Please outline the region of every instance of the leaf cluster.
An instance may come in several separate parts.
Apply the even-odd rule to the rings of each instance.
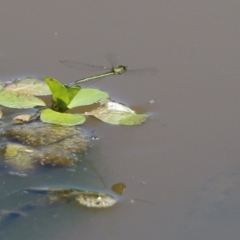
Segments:
[[[61,125],[76,125],[84,123],[86,119],[86,116],[93,116],[107,123],[119,125],[137,125],[143,123],[149,117],[145,114],[136,114],[134,111],[119,103],[110,101],[108,93],[95,88],[83,88],[79,85],[70,87],[61,83],[57,80],[46,76],[43,81],[38,79],[28,77],[17,81],[4,83],[0,85],[0,105],[11,108],[25,109],[28,108],[34,108],[38,107],[37,116],[40,116],[41,121]],[[89,112],[72,114],[67,111],[73,108],[80,107],[96,104],[94,103],[98,103],[98,107]],[[49,107],[39,96],[52,95],[52,103]],[[29,119],[35,119],[36,117],[30,116]],[[20,115],[18,119],[22,118]]]

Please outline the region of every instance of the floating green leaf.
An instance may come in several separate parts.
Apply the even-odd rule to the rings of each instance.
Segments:
[[[2,105],[6,107],[15,108],[31,108],[35,106],[45,106],[45,104],[42,100],[30,95],[21,94],[17,92],[7,91],[1,91],[0,94],[0,105]]]
[[[108,93],[101,91],[97,89],[93,89],[87,88],[89,89],[81,89],[78,93],[72,100],[68,106],[69,109],[76,107],[88,105],[90,105],[100,100],[100,99],[104,99],[109,98],[109,97]]]
[[[12,83],[8,85],[4,88],[4,91],[12,91],[26,94],[30,95],[39,96],[50,95],[51,93],[51,92],[48,86],[44,81],[29,77],[13,83]]]
[[[1,83],[0,86],[0,91],[2,91],[4,87]]]
[[[44,110],[43,110],[40,116],[40,119],[44,122],[56,124],[61,125],[71,126],[81,124],[85,122],[85,116],[81,114],[60,113],[50,109],[46,109]]]
[[[71,88],[62,84],[58,81],[55,79],[47,77],[44,78],[48,85],[51,91],[53,96],[53,101],[58,105],[53,108],[60,112],[64,112],[66,111],[68,107],[67,107],[68,105],[80,90],[81,88],[80,86],[72,87]]]
[[[102,106],[90,112],[84,113],[87,115],[91,115],[103,121],[111,124],[120,125],[138,125],[144,122],[145,122],[149,115],[145,114],[137,114],[132,110],[121,104],[113,102],[107,102]]]

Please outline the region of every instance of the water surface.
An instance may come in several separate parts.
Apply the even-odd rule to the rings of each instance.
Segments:
[[[95,85],[109,92],[112,98],[122,102],[133,108],[149,112],[151,117],[146,124],[136,127],[111,126],[95,120],[89,122],[83,127],[88,130],[95,130],[100,138],[96,148],[92,148],[88,156],[97,167],[108,188],[117,181],[123,181],[127,184],[126,198],[113,208],[102,211],[80,208],[73,204],[68,204],[54,208],[39,208],[14,222],[11,229],[3,229],[2,236],[8,240],[19,238],[32,239],[67,239],[71,240],[84,239],[172,239],[210,239],[236,239],[240,235],[238,224],[240,219],[239,208],[239,151],[240,129],[239,60],[240,52],[239,11],[240,3],[236,1],[211,0],[205,1],[189,0],[177,1],[137,1],[133,0],[116,2],[106,1],[47,1],[35,2],[27,0],[17,1],[10,0],[2,2],[0,10],[0,23],[1,38],[0,45],[0,73],[2,81],[15,77],[48,75],[65,82],[71,82],[80,78],[89,76],[93,73],[68,68],[60,64],[60,60],[73,60],[100,65],[109,65],[104,56],[109,53],[121,55],[122,63],[132,68],[155,67],[158,71],[158,75],[149,77],[142,76],[135,78],[125,76],[109,77]],[[22,178],[15,177],[4,174],[0,175],[1,195],[32,185],[57,184],[81,185],[94,188],[104,187],[94,172],[88,176],[79,167],[77,172],[70,173],[64,169]],[[1,209],[10,209],[20,204],[23,199],[14,199],[9,197],[1,200]],[[130,199],[140,199],[132,203]],[[155,103],[150,105],[152,99]]]

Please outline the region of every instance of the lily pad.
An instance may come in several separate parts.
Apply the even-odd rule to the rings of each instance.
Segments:
[[[37,79],[29,77],[16,82],[10,84],[6,86],[5,85],[4,91],[10,91],[22,93],[29,95],[39,96],[50,95],[51,95],[51,92],[48,86],[44,81]]]
[[[23,94],[17,93],[19,92],[5,91],[1,91],[0,94],[0,105],[11,108],[31,108],[35,106],[45,106],[45,103],[40,99],[30,95]]]
[[[84,114],[93,116],[103,121],[111,124],[120,125],[137,125],[141,124],[147,120],[148,116],[147,114],[136,114],[134,111],[127,107],[121,104],[114,102],[109,102],[111,101],[107,102],[103,105],[96,109],[90,112],[87,112]]]
[[[109,97],[108,93],[101,91],[97,89],[93,89],[87,88],[89,89],[81,89],[78,93],[72,100],[68,106],[69,109],[76,107],[90,105],[94,103],[95,103],[101,99],[105,99],[109,98]]]
[[[68,126],[72,126],[84,123],[85,121],[85,116],[81,114],[60,113],[50,109],[47,109],[43,110],[40,116],[40,118],[43,122],[62,125]]]

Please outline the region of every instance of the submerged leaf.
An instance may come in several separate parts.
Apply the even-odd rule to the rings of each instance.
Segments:
[[[97,89],[93,89],[87,88],[89,89],[81,89],[78,93],[72,100],[68,106],[69,109],[76,107],[88,105],[95,103],[101,99],[105,99],[110,97],[109,96],[108,93],[101,91]]]
[[[145,122],[149,115],[145,114],[136,114],[134,111],[127,107],[121,104],[113,102],[107,102],[102,106],[90,112],[84,113],[87,115],[91,115],[103,121],[111,124],[120,125],[138,125],[144,122]]]
[[[4,88],[4,91],[12,91],[26,94],[30,95],[39,96],[50,95],[51,93],[51,92],[48,86],[44,81],[29,77],[13,83],[12,83],[8,85]]]
[[[15,108],[31,108],[35,106],[45,106],[45,103],[40,99],[30,95],[21,94],[17,92],[7,91],[1,91],[0,94],[0,105],[2,105],[6,107]]]
[[[85,116],[81,114],[60,113],[50,109],[46,109],[44,110],[43,110],[40,116],[40,119],[44,122],[56,124],[70,126],[81,124],[85,122]]]

